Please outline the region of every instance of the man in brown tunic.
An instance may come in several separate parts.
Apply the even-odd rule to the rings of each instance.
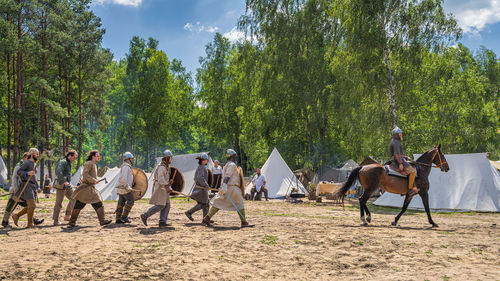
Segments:
[[[105,220],[105,213],[101,197],[95,186],[99,182],[97,178],[97,168],[96,164],[100,158],[99,152],[97,150],[93,150],[88,153],[86,161],[87,161],[84,165],[82,173],[81,185],[73,192],[72,199],[76,201],[70,219],[69,225],[73,227],[76,225],[76,221],[79,215],[80,211],[84,208],[86,204],[91,204],[97,214],[100,225],[106,225],[112,222],[109,220]]]

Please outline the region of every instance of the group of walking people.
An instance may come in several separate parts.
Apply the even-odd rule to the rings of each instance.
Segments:
[[[102,199],[99,192],[95,187],[100,181],[97,175],[97,163],[100,159],[99,151],[93,150],[88,153],[82,171],[78,187],[71,186],[71,165],[79,155],[75,150],[71,150],[56,164],[56,178],[54,185],[56,192],[56,200],[53,212],[53,225],[57,226],[62,224],[59,219],[63,201],[65,197],[69,200],[65,210],[64,219],[70,227],[75,227],[81,210],[90,203],[97,215],[100,225],[109,225],[112,221],[105,218],[105,213]],[[237,154],[232,148],[226,151],[227,163],[222,171],[222,183],[216,195],[210,201],[209,196],[210,187],[208,183],[209,174],[207,165],[209,160],[208,155],[204,153],[197,157],[199,165],[194,175],[195,185],[190,197],[198,203],[184,214],[189,220],[194,221],[193,214],[202,209],[203,218],[200,223],[207,226],[212,226],[214,222],[211,218],[220,210],[237,211],[241,221],[241,227],[254,227],[246,221],[243,194],[240,187],[240,175],[236,164]],[[40,190],[35,173],[39,152],[36,148],[31,148],[23,157],[23,162],[14,168],[9,198],[2,221],[2,227],[11,227],[8,218],[12,217],[14,224],[18,226],[19,219],[27,213],[28,228],[34,228],[45,221],[34,218],[34,213],[36,208],[37,194]],[[149,218],[159,212],[159,227],[169,226],[167,222],[170,209],[170,196],[176,193],[172,188],[175,175],[171,175],[170,165],[174,156],[170,150],[164,150],[161,162],[153,174],[154,182],[151,197],[149,201],[153,206],[140,216],[142,223],[147,226]],[[134,157],[132,153],[125,151],[116,190],[119,197],[115,213],[115,223],[119,224],[130,223],[129,215],[135,202],[135,195],[133,165]],[[17,213],[13,213],[17,205],[23,206],[22,210]]]

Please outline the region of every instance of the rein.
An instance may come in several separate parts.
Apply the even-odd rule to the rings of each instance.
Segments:
[[[430,167],[435,168],[441,168],[442,165],[447,163],[446,161],[442,161],[442,159],[439,153],[438,154],[438,149],[436,149],[434,154],[431,160],[431,164],[423,163],[424,162],[411,161],[416,164]],[[436,154],[439,158],[439,164],[438,164],[435,166],[432,165],[435,157],[436,157]]]

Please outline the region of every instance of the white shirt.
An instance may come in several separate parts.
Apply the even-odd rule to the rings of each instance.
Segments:
[[[264,185],[266,181],[265,176],[262,174],[260,174],[260,176],[256,174],[251,181],[255,184],[257,192],[260,192],[261,189]]]
[[[217,167],[215,167],[215,166],[211,168],[213,175],[223,174],[222,173],[222,169],[220,165]]]

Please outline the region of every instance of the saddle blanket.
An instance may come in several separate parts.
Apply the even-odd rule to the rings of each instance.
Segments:
[[[406,179],[409,177],[406,175],[404,175],[395,170],[394,170],[388,165],[384,165],[387,175]],[[418,167],[417,169],[417,173],[416,178],[418,178]]]

